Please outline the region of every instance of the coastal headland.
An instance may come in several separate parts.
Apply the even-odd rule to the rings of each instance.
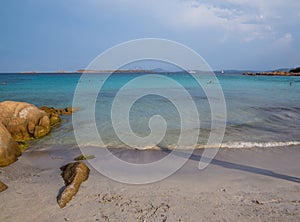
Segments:
[[[21,74],[84,74],[82,73],[89,74],[103,74],[112,73],[125,74],[144,73],[151,74],[160,73],[165,74],[174,73],[183,73],[179,71],[170,71],[157,68],[158,69],[138,69],[130,70],[132,69],[108,70],[93,70],[79,69],[75,71],[58,70],[56,71],[28,71],[18,72]],[[214,71],[216,75],[217,74],[241,74],[251,76],[300,76],[300,67],[296,67],[298,68],[288,69],[281,69],[270,71],[248,71],[232,70],[228,70]],[[191,74],[206,74],[207,72],[208,71],[192,70],[188,70],[187,72]]]
[[[294,69],[292,69],[288,71],[284,71],[280,70],[276,71],[258,72],[244,72],[243,75],[256,76],[300,76],[300,67]]]
[[[116,73],[154,73],[154,71],[152,70],[137,69],[133,70],[94,70],[78,69],[80,70],[72,71],[61,70],[53,71],[28,71],[18,72],[21,74],[77,74],[87,73],[92,74],[97,74]]]

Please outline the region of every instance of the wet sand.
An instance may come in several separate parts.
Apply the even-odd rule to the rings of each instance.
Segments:
[[[145,185],[130,185],[116,182],[100,174],[90,166],[91,170],[89,179],[81,185],[78,193],[64,209],[60,209],[56,201],[56,197],[59,191],[64,185],[60,173],[59,167],[73,159],[80,151],[75,149],[68,156],[64,153],[39,152],[29,150],[15,163],[5,168],[0,169],[0,179],[10,187],[0,194],[0,221],[155,221],[300,221],[300,147],[283,147],[277,148],[225,149],[221,149],[211,164],[205,169],[201,171],[197,169],[202,150],[196,150],[185,165],[173,175],[159,182]],[[162,151],[137,151],[119,150],[114,152],[119,158],[129,161],[139,160],[144,163],[161,158],[167,154]]]

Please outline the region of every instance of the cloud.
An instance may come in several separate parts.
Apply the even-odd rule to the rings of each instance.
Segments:
[[[183,29],[192,28],[214,28],[223,31],[223,38],[237,38],[243,41],[248,42],[261,39],[275,39],[282,34],[280,29],[279,24],[294,23],[299,20],[299,15],[300,1],[294,0],[275,0],[271,1],[263,0],[217,0],[203,1],[190,0],[177,2],[175,7],[173,2],[169,7],[169,11],[164,19],[171,26]]]
[[[223,33],[222,40],[230,38],[237,38],[243,41],[248,42],[257,39],[269,38],[272,33],[272,28],[269,24],[265,23],[265,15],[259,12],[259,10],[262,6],[260,1],[234,0],[226,0],[198,1],[194,0],[178,1],[164,0],[160,1],[154,0],[150,2],[146,1],[125,1],[128,8],[135,8],[135,11],[143,11],[148,15],[158,20],[160,24],[162,24],[168,28],[184,31],[197,30],[207,31],[205,30],[216,30]]]
[[[249,42],[257,40],[270,40],[275,41],[288,31],[282,31],[286,23],[297,23],[299,16],[300,1],[296,0],[206,0],[154,0],[150,1],[130,0],[112,0],[104,6],[110,5],[115,10],[125,11],[125,13],[137,13],[140,20],[150,18],[155,20],[158,24],[167,28],[182,31],[189,31],[193,30],[200,31],[215,31],[221,33],[220,41],[224,42],[229,39],[235,39],[245,42]]]
[[[175,4],[170,4],[168,12],[165,17],[162,16],[163,21],[172,27],[185,30],[190,29],[194,29],[213,28],[223,32],[223,40],[231,38],[238,39],[247,42],[262,39],[276,39],[282,33],[274,27],[281,22],[285,23],[288,18],[290,22],[294,17],[298,16],[298,12],[293,8],[296,1],[290,0],[285,1],[279,0],[270,1],[254,0],[217,0],[203,1],[189,0],[187,1],[180,1]],[[299,3],[296,4],[300,7]]]
[[[281,37],[279,38],[274,42],[277,47],[286,47],[290,45],[290,44],[293,40],[293,35],[290,33],[286,33]]]

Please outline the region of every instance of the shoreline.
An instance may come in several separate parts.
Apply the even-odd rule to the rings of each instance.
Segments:
[[[279,71],[280,72],[275,71],[273,72],[244,72],[243,75],[250,76],[300,76],[300,73],[287,72],[283,72]]]
[[[124,74],[122,75],[131,74],[145,74],[149,75],[153,74],[170,75],[183,74],[189,73],[195,75],[206,75],[208,71],[161,71],[157,72],[152,70],[100,70],[89,70],[85,71],[81,70],[77,71],[65,71],[43,71],[21,72],[0,72],[0,75],[18,74],[19,75],[66,75],[64,76],[73,75],[81,75],[85,74],[92,75],[105,75],[114,73],[115,74]],[[295,77],[299,77],[300,73],[281,71],[250,71],[236,70],[228,71],[224,72],[218,71],[212,71],[216,76],[223,75],[231,75],[252,76],[276,76]]]
[[[0,168],[0,179],[7,184],[9,188],[0,194],[2,199],[0,206],[2,210],[0,216],[0,221],[202,221],[216,221],[229,220],[248,221],[267,220],[278,221],[282,220],[299,221],[300,217],[300,161],[300,146],[295,147],[257,148],[242,149],[226,148],[220,149],[212,163],[205,169],[200,171],[197,167],[202,150],[195,150],[191,157],[181,169],[169,177],[159,182],[143,185],[131,185],[119,183],[111,180],[97,172],[87,163],[91,169],[90,178],[82,184],[77,194],[65,209],[60,209],[56,202],[56,197],[60,188],[64,186],[60,173],[59,167],[69,161],[79,150],[75,149],[70,158],[60,159],[47,152],[29,150],[24,153],[16,163],[4,168]],[[154,161],[164,156],[163,151],[149,150],[145,151],[129,150],[119,150],[114,153],[119,158],[129,161],[137,158],[142,162]]]

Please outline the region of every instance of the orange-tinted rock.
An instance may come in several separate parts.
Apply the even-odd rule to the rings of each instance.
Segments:
[[[7,189],[8,188],[6,184],[4,184],[1,180],[0,182],[0,192],[1,192]]]
[[[51,127],[52,126],[56,125],[61,121],[60,116],[61,115],[70,115],[77,110],[77,109],[70,107],[69,107],[62,109],[58,109],[51,107],[43,106],[39,108],[46,112],[50,120]]]
[[[34,138],[40,138],[48,134],[49,133],[49,129],[45,127],[40,126],[36,126],[34,132]]]
[[[50,125],[53,126],[58,124],[59,122],[60,124],[61,118],[60,120],[60,115],[56,109],[52,107],[48,107],[45,106],[41,107],[40,108],[40,109],[46,112],[50,120]]]
[[[34,133],[35,125],[33,122],[29,121],[28,123],[28,127],[26,128],[28,128],[28,132],[31,134],[33,134]]]
[[[60,115],[56,113],[52,113],[50,116],[50,122],[51,126],[58,125],[56,124],[60,123],[61,119],[60,120]]]
[[[66,205],[78,191],[81,184],[83,182],[88,179],[89,173],[90,171],[86,164],[82,162],[72,162],[60,168],[63,172],[61,174],[65,182],[66,187],[62,192],[57,198],[57,202],[61,208],[65,207]]]
[[[1,122],[0,123],[0,167],[6,166],[16,161],[17,159],[21,154],[21,152],[16,141],[13,139],[11,135]]]
[[[70,115],[77,110],[77,109],[70,107],[65,108],[62,112],[62,114],[69,115]]]
[[[34,137],[37,138],[45,135],[50,132],[50,121],[48,115],[43,111],[31,104],[23,102],[8,101],[0,102],[0,120],[7,129],[11,134],[14,139],[19,142],[28,140]]]
[[[44,106],[39,108],[49,114],[51,114],[55,113],[61,115],[70,115],[74,112],[78,110],[75,108],[69,107],[62,109],[56,109],[52,107],[48,107]]]

